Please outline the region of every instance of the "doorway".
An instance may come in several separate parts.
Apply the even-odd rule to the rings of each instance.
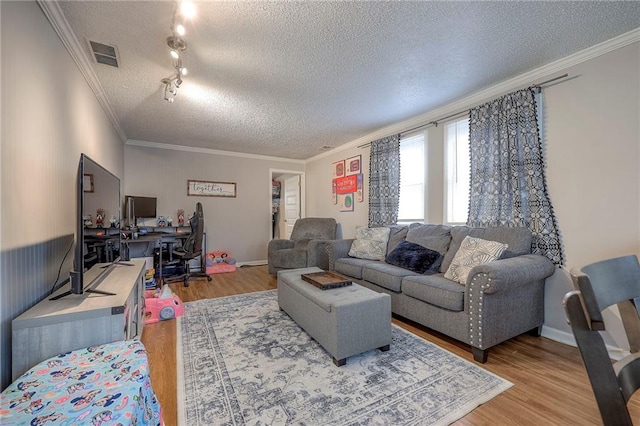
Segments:
[[[305,216],[305,179],[304,172],[298,171],[278,170],[270,169],[270,185],[269,187],[271,196],[270,211],[270,219],[272,226],[270,232],[269,239],[276,238],[289,239],[292,230],[296,220]]]

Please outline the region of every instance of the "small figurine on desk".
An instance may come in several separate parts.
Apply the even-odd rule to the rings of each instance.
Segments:
[[[98,208],[96,214],[96,227],[99,228],[103,228],[104,209],[100,208]]]
[[[115,216],[112,216],[110,220],[111,228],[118,228],[119,224],[117,218],[116,220]]]
[[[157,220],[157,225],[160,227],[166,227],[167,225],[167,220],[163,217],[165,216],[159,216]]]
[[[83,218],[83,222],[85,227],[89,227],[93,226],[92,216],[90,215],[85,215]]]
[[[172,218],[170,217],[168,218],[167,219],[167,226],[171,227],[172,225]]]
[[[177,212],[178,222],[178,226],[182,227],[183,225],[184,227],[184,211],[183,209],[179,209]]]

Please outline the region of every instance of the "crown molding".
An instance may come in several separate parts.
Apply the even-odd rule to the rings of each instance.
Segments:
[[[62,11],[57,0],[37,0],[38,4],[56,32],[87,82],[106,114],[123,143],[127,141],[127,137],[122,127],[115,111],[108,100],[100,83],[93,69],[91,60],[87,55],[83,45],[79,42]]]
[[[130,139],[126,141],[125,145],[169,150],[204,154],[220,156],[238,157],[241,158],[274,161],[299,164],[305,164],[305,160],[294,159],[261,155],[237,152],[218,150],[213,149],[179,145],[153,142]]]
[[[408,129],[428,124],[433,121],[438,121],[442,118],[479,105],[491,99],[522,87],[528,87],[535,84],[539,80],[552,78],[564,71],[568,68],[629,45],[640,41],[640,27],[565,57],[533,70],[474,93],[468,96],[405,121],[388,126],[329,151],[317,155],[306,160],[306,163],[312,162],[347,149],[355,148],[363,144],[391,135],[404,132]]]

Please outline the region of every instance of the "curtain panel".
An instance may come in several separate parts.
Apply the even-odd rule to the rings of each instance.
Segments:
[[[370,151],[369,204],[369,227],[389,225],[397,222],[400,192],[400,135],[398,134],[371,142]]]
[[[470,110],[469,136],[470,140],[470,190],[468,226],[496,226],[528,227],[533,235],[532,252],[544,255],[557,265],[564,264],[564,255],[557,224],[547,189],[542,146],[539,135],[535,94],[533,88],[515,92]]]

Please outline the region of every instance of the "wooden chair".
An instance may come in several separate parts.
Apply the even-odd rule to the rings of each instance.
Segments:
[[[629,399],[640,386],[640,316],[635,300],[640,297],[640,267],[636,256],[626,256],[590,264],[580,269],[576,268],[571,270],[571,276],[576,290],[568,293],[564,298],[563,305],[582,357],[599,409],[604,425],[633,425],[626,405]],[[629,343],[631,354],[618,362],[612,363],[600,332],[606,329],[601,311],[615,304],[618,306]]]
[[[640,267],[637,256],[630,255],[606,260],[590,264],[579,269],[573,267],[571,274],[575,289],[581,292],[589,317],[592,322],[590,326],[596,330],[606,330],[602,315],[602,311],[611,306],[617,304],[629,343],[631,353],[640,352]]]
[[[582,302],[582,297],[579,291],[575,290],[566,294],[563,301],[564,308],[583,360],[598,406],[603,422],[605,426],[632,426],[633,424],[626,404],[635,391],[640,387],[640,353],[633,354],[615,363],[611,362],[603,339],[598,330],[590,327],[591,321]]]

